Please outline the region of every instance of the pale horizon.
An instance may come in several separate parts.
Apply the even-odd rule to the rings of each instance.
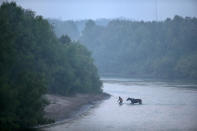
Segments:
[[[168,18],[172,18],[177,15],[184,17],[197,17],[197,1],[193,0],[176,0],[172,1],[168,0],[148,0],[150,1],[142,0],[105,0],[107,1],[101,0],[64,0],[59,0],[55,1],[49,0],[27,0],[29,1],[21,0],[14,0],[17,4],[26,9],[30,9],[36,13],[36,15],[40,15],[45,18],[65,20],[75,20],[75,21],[79,20],[90,19],[94,20],[99,19],[114,19],[121,18],[130,20],[141,21],[141,20],[146,21],[156,21],[154,20],[162,21]],[[0,0],[0,4],[4,1],[14,1],[12,0]]]

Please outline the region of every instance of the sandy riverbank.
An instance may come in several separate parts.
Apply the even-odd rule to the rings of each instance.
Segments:
[[[110,97],[110,95],[105,93],[101,93],[103,94],[92,95],[88,94],[77,94],[76,96],[68,97],[63,96],[59,96],[48,94],[47,93],[46,98],[49,100],[50,104],[45,107],[45,117],[48,118],[52,119],[56,121],[60,121],[65,119],[69,117],[71,114],[72,113],[78,110],[84,105],[88,104],[92,104],[96,101],[102,100],[106,99]]]

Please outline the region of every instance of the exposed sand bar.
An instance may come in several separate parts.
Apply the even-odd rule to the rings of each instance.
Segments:
[[[52,124],[46,125],[42,125],[38,127],[44,127],[49,126],[62,121],[70,117],[72,113],[73,116],[73,113],[77,113],[78,110],[82,107],[89,104],[93,104],[97,101],[100,101],[106,99],[110,97],[110,95],[105,93],[101,93],[103,94],[78,94],[74,96],[70,97],[60,96],[48,94],[47,93],[46,97],[50,103],[50,104],[46,106],[44,112],[45,110],[45,117],[48,118],[55,120],[56,122]]]

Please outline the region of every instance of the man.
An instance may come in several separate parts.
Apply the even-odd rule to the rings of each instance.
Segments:
[[[118,104],[122,104],[123,103],[123,99],[119,96],[118,102],[120,103]]]

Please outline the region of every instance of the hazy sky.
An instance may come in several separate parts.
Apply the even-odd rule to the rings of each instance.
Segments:
[[[58,18],[64,20],[73,19],[71,20],[86,19],[109,18],[117,18],[121,17],[136,20],[156,20],[158,15],[158,20],[163,20],[168,17],[172,18],[174,15],[189,16],[193,17],[193,16],[197,17],[197,0],[14,0],[24,8],[29,9],[35,11],[37,15],[41,15],[47,18]],[[0,0],[1,2],[5,0]],[[13,0],[6,0],[11,1]]]

